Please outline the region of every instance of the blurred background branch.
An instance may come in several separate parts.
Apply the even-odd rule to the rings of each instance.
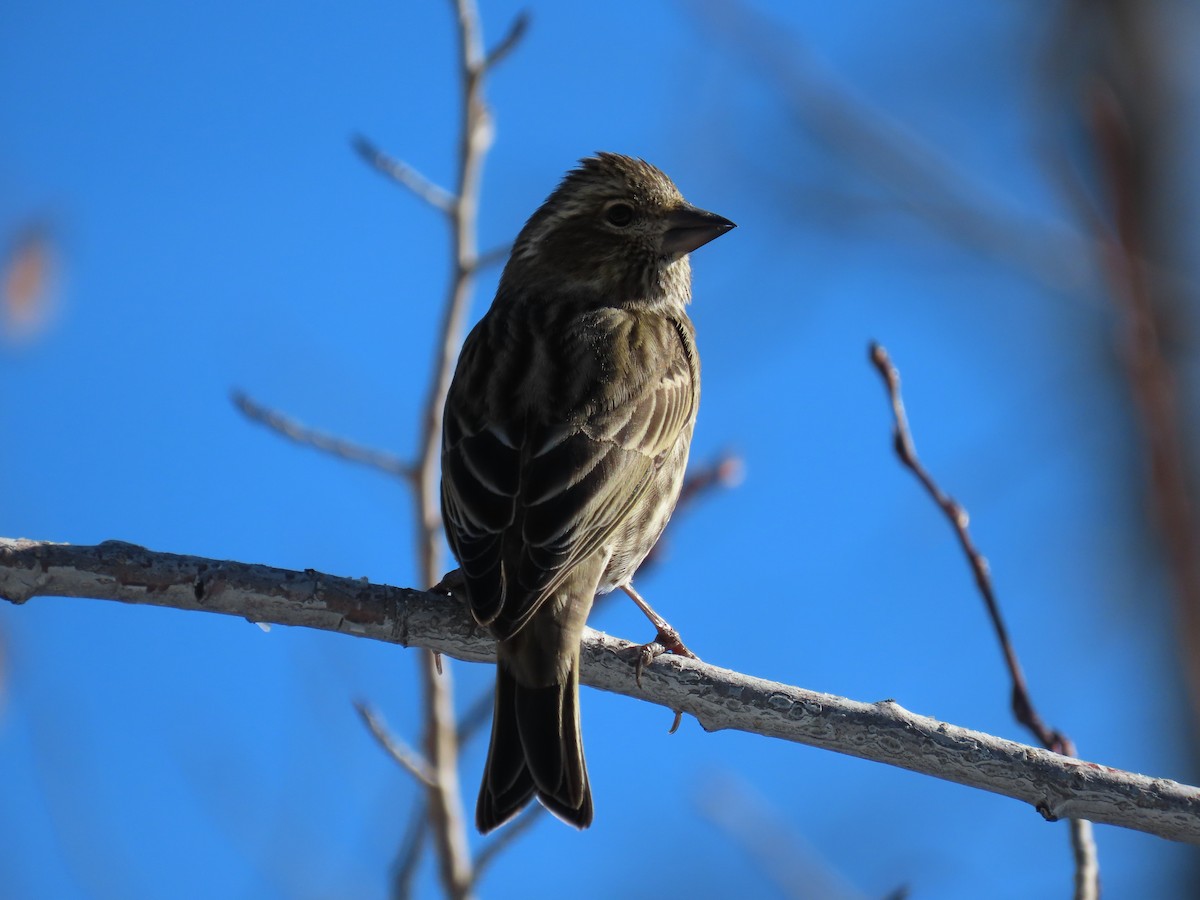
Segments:
[[[1191,700],[1193,727],[1200,735],[1200,526],[1195,513],[1196,484],[1193,452],[1185,435],[1194,429],[1187,412],[1196,410],[1185,378],[1180,377],[1180,349],[1194,345],[1192,318],[1197,297],[1194,283],[1155,276],[1174,269],[1178,254],[1192,255],[1192,240],[1181,233],[1176,196],[1180,163],[1174,97],[1160,48],[1170,25],[1163,6],[1131,0],[1072,0],[1065,5],[1055,70],[1061,74],[1058,97],[1080,133],[1095,179],[1092,204],[1076,203],[1083,226],[1092,228],[1097,250],[1096,257],[1118,314],[1119,329],[1114,336],[1114,351],[1123,366],[1145,466],[1145,506],[1173,584],[1179,655]],[[1065,195],[1079,197],[1087,190],[1072,192],[1072,182],[1063,186]]]

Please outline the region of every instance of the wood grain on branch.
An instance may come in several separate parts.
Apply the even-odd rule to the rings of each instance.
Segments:
[[[1076,818],[1138,830],[1173,840],[1200,844],[1200,788],[1098,765],[913,714],[891,700],[865,703],[756,678],[694,660],[664,655],[645,668],[639,688],[634,679],[636,645],[590,629],[584,637],[582,683],[693,715],[707,731],[733,729],[791,741],[888,764],[1028,802],[1046,819]],[[255,622],[304,626],[433,650],[466,661],[493,661],[494,641],[476,625],[462,602],[449,596],[319,573],[155,552],[121,542],[82,546],[0,538],[0,596],[19,604],[35,597],[83,597],[233,615]]]

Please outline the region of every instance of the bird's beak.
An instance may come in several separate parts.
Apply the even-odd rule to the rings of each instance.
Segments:
[[[666,255],[690,253],[735,227],[735,223],[721,216],[684,203],[669,213],[666,218],[668,227],[663,240],[663,250]]]

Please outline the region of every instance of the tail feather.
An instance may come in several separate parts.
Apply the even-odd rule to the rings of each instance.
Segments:
[[[573,666],[565,683],[536,688],[521,686],[503,663],[498,665],[492,736],[477,808],[476,824],[481,833],[487,833],[513,817],[535,797],[558,818],[582,830],[592,824],[593,808],[579,725],[578,666]]]

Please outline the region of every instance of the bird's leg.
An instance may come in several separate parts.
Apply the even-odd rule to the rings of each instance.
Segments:
[[[661,652],[668,652],[692,658],[698,658],[683,643],[678,632],[650,606],[631,584],[627,583],[621,586],[622,590],[629,596],[656,629],[656,637],[653,643],[657,643],[662,649],[657,655],[661,655]]]
[[[640,647],[635,673],[636,680],[639,685],[642,672],[645,666],[664,653],[668,652],[694,659],[699,658],[685,646],[676,630],[652,608],[630,583],[621,585],[622,590],[629,596],[656,629],[656,636],[654,640]]]

